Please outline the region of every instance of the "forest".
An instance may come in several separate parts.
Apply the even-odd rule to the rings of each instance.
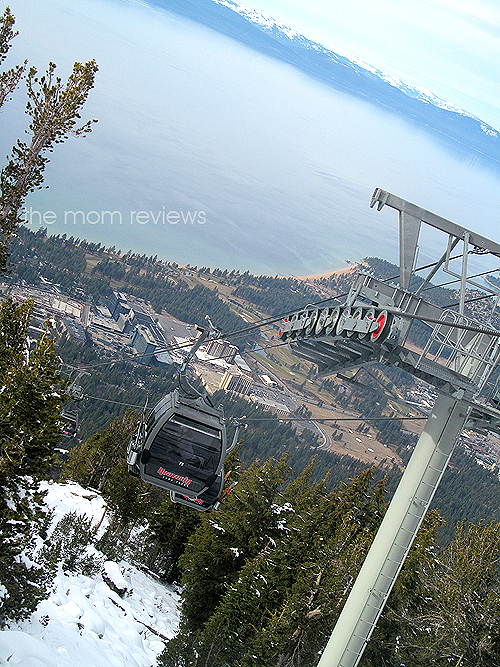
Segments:
[[[217,511],[204,514],[170,502],[168,494],[127,474],[124,454],[138,417],[130,410],[72,451],[61,471],[61,480],[71,480],[102,493],[111,522],[100,538],[86,519],[72,514],[64,518],[28,566],[23,561],[15,571],[16,585],[10,577],[13,556],[37,534],[41,542],[48,517],[34,494],[29,515],[20,503],[9,505],[10,524],[3,524],[4,533],[14,520],[27,529],[22,539],[8,543],[0,561],[0,577],[8,592],[0,609],[2,624],[28,615],[47,590],[51,574],[58,566],[90,576],[100,571],[105,560],[127,559],[169,583],[182,584],[181,628],[159,657],[158,666],[300,667],[315,665],[386,509],[385,480],[376,481],[374,468],[354,473],[328,490],[325,479],[313,479],[314,460],[297,476],[290,467],[288,454],[259,460],[245,466],[236,450],[227,462],[229,493]],[[443,521],[437,511],[429,511],[360,665],[392,667],[438,665],[497,665],[500,654],[500,583],[499,579],[500,523],[458,523],[448,544],[441,545],[438,534]],[[34,472],[53,460],[49,446],[40,451],[28,451]],[[21,480],[13,468],[2,467],[3,483],[14,490]],[[20,415],[17,427],[22,426],[26,415]],[[50,410],[57,417],[56,404]]]

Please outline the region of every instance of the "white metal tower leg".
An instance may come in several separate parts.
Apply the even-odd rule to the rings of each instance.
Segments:
[[[371,547],[368,553],[319,663],[317,667],[356,667],[383,608],[453,451],[457,439],[467,419],[468,406],[459,400],[440,394],[436,402]]]

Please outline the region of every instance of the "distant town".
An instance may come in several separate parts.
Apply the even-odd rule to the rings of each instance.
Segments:
[[[81,290],[74,296],[68,296],[61,287],[40,277],[40,285],[29,285],[22,282],[0,284],[2,299],[10,297],[18,301],[33,300],[34,308],[30,331],[34,339],[40,336],[48,320],[53,327],[55,334],[82,346],[89,340],[98,353],[105,356],[116,355],[154,368],[181,364],[198,333],[195,327],[168,315],[156,313],[149,302],[116,289],[97,304]],[[326,405],[309,391],[284,380],[278,373],[262,372],[262,367],[251,359],[245,360],[237,347],[228,340],[217,338],[209,341],[196,352],[196,358],[191,367],[210,394],[220,389],[240,395],[271,411],[281,418],[296,416],[303,406],[304,420],[296,423],[299,430],[306,425],[322,437],[322,448],[340,450],[334,434],[339,433],[323,420],[342,419],[344,415],[357,416],[354,412]],[[355,458],[382,463],[386,459],[397,465],[399,458],[375,440],[376,432],[357,433],[354,429],[336,424],[344,435],[340,444],[341,450]],[[464,430],[460,441],[463,448],[477,463],[490,470],[499,471],[500,455],[500,444],[497,438]],[[410,386],[400,389],[400,398],[418,414],[427,415],[436,397],[434,390],[424,383],[414,379]],[[263,360],[266,355],[264,347],[254,344],[254,350]],[[389,404],[396,411],[398,406]]]

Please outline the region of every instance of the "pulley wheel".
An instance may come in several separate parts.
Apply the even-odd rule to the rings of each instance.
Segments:
[[[318,310],[314,310],[309,316],[308,320],[308,324],[306,328],[305,329],[305,334],[306,336],[310,336],[313,332],[315,328],[317,320],[318,320],[319,312]]]
[[[329,308],[324,308],[319,312],[319,316],[316,324],[315,331],[315,335],[320,336],[323,331],[325,327],[328,316],[329,316],[330,310]]]
[[[325,326],[324,335],[331,335],[335,328],[339,317],[340,311],[339,307],[335,307],[331,309],[331,310],[325,321]]]
[[[364,310],[363,316],[363,320],[367,322],[368,327],[374,319],[375,317],[375,309],[374,307],[370,307]],[[369,336],[369,331],[368,331],[364,333],[358,333],[358,339],[361,340],[365,339]]]
[[[389,331],[390,327],[390,318],[389,314],[386,310],[382,310],[378,315],[376,319],[377,324],[377,328],[371,333],[371,342],[381,342],[387,335]]]
[[[351,316],[351,308],[349,307],[345,307],[340,313],[336,328],[336,335],[339,336],[344,333],[344,325],[347,319],[347,318]]]
[[[363,316],[363,309],[359,306],[353,313],[352,317],[355,319],[361,320]],[[350,338],[351,337],[352,337],[354,333],[358,333],[353,330],[349,330],[351,331],[346,331],[346,336]]]

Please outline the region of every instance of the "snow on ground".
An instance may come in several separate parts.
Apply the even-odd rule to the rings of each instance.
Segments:
[[[103,567],[103,573],[92,578],[59,570],[55,578],[53,590],[49,598],[41,602],[29,620],[11,626],[8,630],[0,631],[0,665],[22,667],[154,667],[157,655],[164,649],[164,641],[174,636],[179,622],[178,602],[180,596],[171,588],[161,584],[125,561],[118,563],[107,561]],[[67,513],[74,511],[92,518],[95,525],[100,521],[104,508],[104,503],[100,495],[73,484],[45,484],[48,494],[46,500],[47,505],[55,510],[55,524]],[[128,588],[122,598],[109,587],[105,580],[111,582],[119,589]]]

